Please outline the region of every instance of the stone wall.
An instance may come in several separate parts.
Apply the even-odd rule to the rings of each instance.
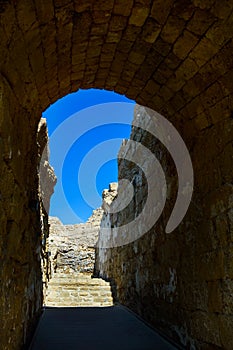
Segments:
[[[0,164],[0,215],[1,227],[0,250],[0,295],[1,325],[0,329],[1,349],[5,350],[21,348],[30,338],[35,325],[41,312],[42,298],[42,279],[41,256],[44,260],[44,273],[46,269],[45,248],[45,241],[47,234],[47,221],[39,189],[38,165],[40,160],[41,150],[47,142],[47,131],[44,123],[40,125],[39,134],[36,122],[29,122],[30,114],[20,106],[7,80],[1,76],[0,81],[0,156],[2,160]]]
[[[100,208],[93,211],[93,213],[86,223],[71,225],[63,225],[59,219],[55,217],[50,217],[49,219],[50,231],[48,249],[50,257],[50,262],[51,276],[53,279],[54,273],[70,273],[74,272],[92,274],[94,269],[95,259],[95,247],[98,237],[100,222],[102,218],[103,210]]]
[[[22,108],[15,96],[10,85],[4,77],[0,76],[0,204],[0,220],[1,224],[0,245],[0,313],[1,325],[0,330],[1,350],[20,349],[27,340],[41,312],[42,296],[41,251],[41,242],[42,236],[40,212],[41,208],[38,189],[39,189],[37,167],[34,160],[38,161],[37,130],[37,123],[29,120],[31,116],[26,109]]]
[[[233,325],[233,305],[232,301],[233,289],[233,269],[232,261],[233,252],[232,237],[233,218],[232,214],[233,198],[232,174],[230,170],[232,159],[228,151],[232,146],[233,125],[232,120],[222,122],[217,128],[211,127],[194,139],[189,148],[194,168],[195,184],[192,201],[185,217],[176,230],[170,233],[165,233],[165,227],[176,197],[177,185],[177,175],[171,158],[162,145],[144,130],[143,116],[147,113],[143,107],[136,107],[135,116],[141,120],[141,128],[133,128],[130,139],[140,142],[153,151],[165,170],[168,187],[167,201],[162,216],[154,227],[139,239],[129,244],[113,248],[106,249],[102,248],[97,249],[96,274],[111,280],[116,287],[115,296],[118,301],[134,310],[153,325],[189,349],[233,349],[232,329]],[[111,205],[102,205],[105,210],[101,226],[115,228],[132,221],[141,211],[145,203],[147,192],[146,180],[143,176],[143,172],[134,164],[124,160],[119,160],[119,180],[126,177],[134,186],[134,198],[125,209],[116,214],[109,214],[109,208],[113,206],[118,196],[126,192],[127,188],[119,182],[118,194]],[[130,150],[126,143],[126,151],[124,146],[124,155]],[[133,233],[125,231],[125,236]],[[100,235],[107,234],[100,231]]]
[[[49,163],[49,140],[46,119],[42,118],[39,123],[37,136],[38,152],[38,161],[39,183],[40,212],[41,230],[41,261],[42,277],[43,285],[46,287],[50,277],[50,258],[48,249],[49,225],[49,217],[48,217],[50,206],[50,199],[54,191],[55,186],[57,181],[54,170]]]

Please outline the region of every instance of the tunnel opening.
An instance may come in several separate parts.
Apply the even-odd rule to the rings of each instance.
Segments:
[[[78,306],[82,305],[91,306],[102,306],[111,304],[110,288],[106,285],[105,291],[103,282],[91,281],[89,277],[94,276],[95,254],[95,248],[103,214],[102,205],[102,192],[109,184],[118,180],[117,153],[123,139],[129,138],[134,106],[134,102],[112,92],[93,90],[79,91],[60,100],[43,113],[41,122],[47,123],[48,135],[41,136],[40,141],[44,149],[40,162],[39,173],[43,205],[47,212],[44,220],[50,228],[49,233],[43,248],[44,252],[42,261],[44,293],[44,306]],[[55,191],[51,204],[49,204],[53,190]],[[86,158],[86,165],[79,171]],[[99,290],[99,285],[103,287]]]

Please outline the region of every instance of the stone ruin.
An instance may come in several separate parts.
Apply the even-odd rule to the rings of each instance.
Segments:
[[[104,214],[108,209],[112,201],[115,197],[117,193],[117,183],[109,183],[109,189],[104,189],[102,196],[103,200],[102,207],[96,209],[85,223],[70,225],[65,225],[56,217],[49,217],[49,221],[50,231],[48,239],[49,264],[50,274],[50,278],[52,278],[56,272],[70,274],[68,273],[77,272],[87,274],[93,274],[95,263],[95,253],[100,227]]]

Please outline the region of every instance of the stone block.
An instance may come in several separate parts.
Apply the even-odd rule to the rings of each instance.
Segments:
[[[198,115],[197,117],[196,115],[194,122],[195,120],[195,125],[196,125],[198,129],[202,130],[206,128],[210,125],[210,123],[208,119],[208,118],[204,112],[203,113]]]
[[[109,30],[114,32],[116,31],[120,31],[124,30],[124,29],[126,26],[127,22],[127,18],[120,16],[115,16],[117,15],[113,16],[112,15],[110,26],[109,25]]]
[[[223,299],[221,281],[219,280],[215,280],[217,281],[212,281],[208,282],[208,307],[210,312],[218,313],[222,313],[223,309]]]
[[[181,59],[184,59],[195,46],[197,44],[198,40],[197,36],[193,35],[193,34],[186,30],[185,29],[174,45],[173,51],[175,55]]]
[[[129,25],[125,30],[123,35],[123,39],[134,43],[136,39],[141,31],[141,28],[134,25]]]
[[[74,3],[74,8],[76,12],[80,13],[86,11],[90,9],[92,5],[92,2],[89,0],[88,1],[84,0],[78,0],[78,1],[76,0]]]
[[[192,51],[189,56],[190,58],[194,60],[199,67],[203,66],[206,62],[212,58],[218,51],[219,49],[208,39],[204,37],[197,45]]]
[[[229,18],[229,13],[233,12],[232,11],[233,5],[232,3],[227,1],[228,0],[223,0],[221,3],[217,2],[214,3],[210,10],[213,15],[221,19],[224,19]]]
[[[229,105],[229,97],[227,97],[213,105],[209,110],[210,117],[213,124],[215,124],[221,122],[222,120],[230,117],[232,112]]]
[[[215,19],[215,18],[210,12],[205,10],[197,9],[194,14],[192,18],[189,22],[187,26],[187,29],[193,33],[200,36],[204,34],[210,26],[214,23]]]
[[[192,2],[191,2],[187,0],[184,1],[175,3],[172,9],[171,8],[171,12],[173,15],[183,19],[188,22],[192,17],[195,10],[195,7]]]
[[[29,30],[32,26],[33,23],[36,23],[36,15],[34,5],[28,0],[23,1],[25,2],[18,2],[16,8],[18,22],[19,26],[23,32],[25,32]]]
[[[150,80],[149,80],[145,87],[145,90],[151,94],[151,95],[155,95],[159,90],[160,89],[160,85],[157,83],[152,79]]]
[[[110,19],[110,15],[111,16],[109,12],[101,10],[97,10],[93,12],[93,19],[95,24],[101,24],[109,22]]]
[[[233,330],[233,319],[232,315],[219,315],[219,321],[220,337],[222,346],[227,350],[231,350],[233,347],[232,328]]]
[[[110,183],[109,186],[109,191],[117,191],[118,187],[118,183]]]
[[[133,43],[127,40],[121,40],[118,45],[118,49],[120,53],[124,53],[125,54],[129,52],[131,50]]]
[[[207,0],[204,2],[203,2],[200,0],[194,0],[193,3],[195,6],[200,8],[201,9],[211,9],[215,2],[214,0]]]
[[[114,0],[110,0],[106,2],[105,0],[99,0],[98,2],[94,2],[93,10],[94,8],[94,10],[98,10],[100,9],[104,11],[111,11],[113,7],[114,3]]]
[[[199,274],[201,278],[207,281],[212,281],[223,278],[225,274],[224,269],[224,254],[223,250],[216,251],[210,252],[202,255],[199,259],[198,264],[198,268]]]
[[[205,342],[207,343],[214,344],[218,346],[221,346],[221,342],[219,328],[219,322],[218,315],[211,313],[208,314],[204,312],[196,311],[191,316],[190,324],[191,330],[191,337]]]
[[[198,71],[198,66],[195,60],[190,58],[187,58],[179,67],[176,72],[176,78],[180,81],[184,80],[188,80],[194,76]]]
[[[171,44],[175,42],[176,40],[181,34],[182,33],[185,26],[185,21],[181,19],[170,15],[168,18],[166,23],[161,33],[161,38],[166,42]]]
[[[224,279],[222,282],[221,290],[222,294],[222,300],[223,310],[222,314],[231,315],[232,315],[233,307],[233,301],[232,297],[233,291],[233,280],[231,279]]]
[[[118,32],[108,32],[107,38],[106,39],[106,43],[118,43],[120,40],[122,33],[121,31],[116,31]]]
[[[108,24],[106,23],[102,23],[104,24],[94,25],[91,27],[91,35],[97,36],[100,35],[105,35],[106,31],[107,33]]]
[[[154,2],[153,3],[150,14],[158,23],[163,24],[165,22],[168,16],[173,5],[173,0],[159,0]]]
[[[141,27],[145,22],[147,17],[148,17],[150,10],[149,8],[141,6],[136,6],[138,5],[134,6],[130,17],[129,19],[129,23],[130,25],[134,25],[138,27]]]
[[[160,25],[155,21],[153,19],[149,18],[146,23],[146,25],[144,29],[143,28],[142,36],[143,40],[144,40],[149,43],[152,44],[155,42],[159,35],[161,30],[161,25]]]
[[[144,61],[145,57],[146,56],[141,53],[135,52],[136,51],[131,51],[128,57],[129,62],[133,63],[137,65],[139,65]]]
[[[119,15],[125,16],[129,16],[132,10],[133,4],[133,0],[130,0],[126,2],[123,0],[116,0],[114,3],[113,13]]]

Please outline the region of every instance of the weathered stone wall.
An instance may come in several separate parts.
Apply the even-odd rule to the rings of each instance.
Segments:
[[[26,342],[39,315],[42,301],[41,248],[40,202],[38,195],[38,176],[35,161],[38,157],[37,138],[37,126],[35,122],[29,122],[31,114],[20,106],[9,83],[1,76],[0,81],[0,204],[0,219],[1,223],[0,244],[0,313],[1,325],[0,329],[1,349],[5,350],[12,349],[19,349]]]
[[[42,204],[47,215],[49,214],[50,205],[50,201],[51,197],[54,192],[54,188],[57,180],[55,174],[53,167],[49,163],[49,158],[50,154],[49,149],[49,141],[47,125],[45,118],[41,118],[38,128],[37,139],[38,149],[39,147],[38,156],[38,167],[39,175],[40,189],[40,193],[42,200]]]
[[[177,183],[177,177],[173,162],[162,145],[150,135],[144,131],[143,116],[146,110],[142,107],[137,107],[134,114],[141,119],[141,129],[132,128],[131,139],[140,142],[153,151],[163,167],[169,189],[167,203],[161,218],[153,228],[139,239],[129,244],[117,248],[97,249],[96,273],[105,278],[113,281],[116,286],[115,297],[122,303],[133,309],[148,321],[174,339],[188,348],[197,349],[232,349],[233,345],[232,327],[233,323],[233,267],[232,263],[233,249],[233,238],[232,234],[233,222],[232,210],[233,204],[232,144],[233,126],[232,120],[223,122],[216,127],[208,128],[192,141],[192,147],[189,146],[194,169],[195,183],[193,198],[189,209],[184,219],[177,229],[170,234],[165,233],[166,224],[176,197]],[[119,179],[128,178],[134,186],[134,199],[126,209],[116,214],[109,214],[108,210],[109,206],[104,205],[105,211],[102,223],[103,227],[116,227],[128,223],[136,217],[144,206],[147,195],[146,180],[137,165],[124,160],[119,160]],[[119,183],[118,196],[127,189]],[[124,233],[130,235],[132,231]]]
[[[20,106],[8,82],[1,76],[0,81],[0,156],[2,160],[0,164],[0,216],[1,226],[0,249],[0,295],[1,325],[0,329],[1,349],[19,349],[26,343],[30,337],[41,311],[42,299],[42,277],[41,260],[43,256],[43,265],[44,279],[46,279],[47,260],[46,251],[46,238],[48,234],[47,219],[47,213],[43,207],[42,197],[39,193],[38,165],[40,161],[41,151],[47,141],[47,133],[46,124],[42,123],[38,130],[35,122],[29,122],[30,116],[28,112]]]
[[[41,232],[41,259],[42,277],[43,285],[46,287],[50,277],[50,258],[48,249],[49,225],[49,220],[50,199],[54,191],[55,186],[57,181],[54,170],[49,163],[49,140],[46,119],[42,118],[39,123],[37,136],[38,152],[38,163],[37,167],[39,175],[39,188],[40,210]]]
[[[93,211],[93,213],[86,223],[71,225],[63,225],[59,219],[55,217],[49,217],[50,233],[48,242],[48,249],[50,257],[51,278],[53,279],[54,273],[70,273],[74,272],[92,274],[94,269],[95,259],[95,247],[98,237],[100,223],[102,218],[103,210],[100,208]]]

